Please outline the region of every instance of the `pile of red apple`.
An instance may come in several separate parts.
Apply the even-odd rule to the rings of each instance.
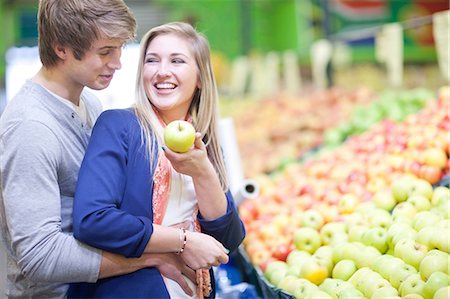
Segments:
[[[431,186],[440,181],[445,174],[449,173],[450,88],[441,88],[437,100],[428,102],[426,107],[418,113],[410,116],[400,124],[387,119],[361,135],[352,137],[335,149],[321,152],[315,157],[303,163],[292,163],[281,172],[269,176],[263,175],[255,179],[260,180],[261,194],[257,199],[244,201],[238,208],[247,230],[247,236],[244,242],[246,251],[254,265],[261,268],[270,282],[299,298],[422,298],[448,298],[450,289],[441,285],[449,285],[450,190],[441,187],[433,191]]]
[[[324,130],[334,127],[339,123],[350,118],[354,106],[366,106],[372,101],[374,96],[373,92],[366,88],[361,88],[349,91],[337,87],[329,90],[312,92],[302,96],[293,96],[282,94],[269,98],[253,100],[234,101],[239,103],[228,102],[228,106],[224,104],[221,108],[222,116],[231,116],[234,120],[236,131],[236,135],[242,161],[245,177],[252,177],[260,173],[267,173],[276,169],[287,160],[295,160],[306,152],[322,143]]]

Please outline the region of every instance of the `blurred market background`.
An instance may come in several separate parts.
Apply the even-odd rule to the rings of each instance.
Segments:
[[[241,211],[246,223],[248,238],[262,248],[254,254],[246,243],[248,268],[235,275],[247,275],[257,287],[259,297],[287,297],[269,277],[260,275],[270,261],[283,259],[275,249],[282,245],[293,250],[293,236],[274,240],[252,228],[259,226],[267,229],[267,222],[275,222],[284,232],[268,229],[272,235],[289,234],[303,224],[286,222],[296,209],[320,211],[326,222],[331,222],[349,211],[324,208],[338,203],[340,196],[350,193],[365,201],[397,179],[400,173],[412,174],[436,186],[448,173],[449,116],[443,112],[449,106],[430,107],[430,102],[449,101],[443,86],[449,85],[449,0],[140,0],[126,0],[138,21],[138,33],[135,43],[127,45],[122,54],[122,70],[117,72],[109,88],[97,93],[106,109],[128,107],[132,102],[139,40],[147,30],[156,25],[171,21],[187,21],[205,34],[210,42],[214,70],[219,88],[225,153],[233,190],[238,200],[247,200]],[[0,0],[0,94],[0,114],[7,103],[26,79],[34,75],[40,66],[37,50],[36,0]],[[444,148],[445,163],[433,177],[418,171],[425,162],[419,158],[421,148],[402,156],[396,148],[394,158],[390,145],[396,138],[411,147],[434,139],[433,146]],[[410,135],[400,134],[392,128],[404,122],[413,123],[405,126],[415,128]],[[302,200],[302,207],[285,204],[281,209],[278,204],[294,197],[289,191],[296,190],[295,198]],[[417,119],[424,110],[428,112],[422,118],[431,118],[430,123],[422,123],[407,117],[414,114]],[[445,133],[431,130],[440,121]],[[391,172],[405,158],[408,165]],[[367,144],[366,148],[354,149],[354,143]],[[372,153],[369,157],[360,158],[361,152]],[[254,201],[260,202],[260,208],[250,207]],[[441,108],[440,116],[430,116]],[[390,168],[385,165],[379,161],[389,161]],[[347,179],[345,187],[338,179]],[[322,204],[304,204],[308,200]],[[320,158],[325,153],[336,156]],[[428,128],[427,134],[417,127]],[[384,144],[373,144],[372,138]],[[345,158],[338,155],[347,150]],[[268,221],[259,222],[258,217]]]

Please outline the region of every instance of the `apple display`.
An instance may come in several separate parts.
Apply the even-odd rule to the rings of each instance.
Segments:
[[[182,153],[187,152],[192,146],[194,144],[196,132],[192,124],[186,121],[180,120],[176,120],[171,122],[165,127],[164,132],[164,141],[166,146],[170,149],[175,152]]]

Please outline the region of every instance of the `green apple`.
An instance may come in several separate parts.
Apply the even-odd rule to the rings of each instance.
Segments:
[[[408,294],[406,295],[401,297],[401,299],[423,299],[425,298],[421,295],[417,294]]]
[[[389,285],[390,286],[384,286],[373,291],[371,298],[372,299],[387,299],[394,298],[399,295],[397,289]]]
[[[449,299],[450,297],[450,286],[446,286],[441,288],[436,291],[433,297],[433,299]]]
[[[436,271],[438,272],[433,272],[429,277],[425,284],[423,292],[425,299],[433,299],[433,296],[436,292],[439,289],[450,285],[450,276],[442,272]]]
[[[288,274],[283,278],[280,280],[277,286],[279,288],[290,294],[292,294],[299,285],[298,282],[299,278]]]
[[[326,245],[318,248],[313,255],[313,257],[321,259],[326,259],[331,261],[332,262],[333,247],[330,246],[330,245]]]
[[[368,230],[368,227],[366,226],[360,225],[357,225],[350,227],[348,231],[348,241],[353,242],[362,242],[362,237],[364,233]]]
[[[441,216],[445,219],[450,219],[450,200],[446,201],[442,201],[437,205],[432,207],[431,211]]]
[[[405,263],[404,263],[399,266],[394,268],[390,274],[389,272],[389,281],[392,286],[398,289],[401,284],[410,276],[414,274],[417,274],[417,270],[412,266]]]
[[[405,296],[409,294],[418,294],[422,296],[423,296],[423,292],[425,284],[425,283],[421,278],[420,274],[411,274],[402,282],[399,288],[399,289],[401,296]]]
[[[289,253],[289,254],[286,260],[289,266],[296,265],[298,265],[298,263],[304,261],[305,259],[310,257],[312,255],[308,252],[295,249]]]
[[[428,252],[421,262],[419,267],[419,271],[423,280],[426,281],[431,275],[433,273],[438,271],[443,272],[448,274],[449,268],[450,259],[450,255],[437,249],[433,249]]]
[[[395,223],[396,221],[396,217],[401,216],[405,216],[412,220],[416,214],[417,210],[413,204],[409,202],[405,201],[403,201],[396,205],[392,211],[392,216]]]
[[[323,244],[326,245],[333,243],[333,239],[337,238],[340,239],[339,235],[341,234],[345,235],[346,233],[346,225],[342,222],[330,222],[323,225],[320,230],[321,239]]]
[[[331,296],[332,298],[336,298],[336,294],[342,289],[349,288],[354,288],[354,286],[350,283],[346,281],[345,281],[339,279],[327,278],[319,285],[319,289],[325,292]]]
[[[299,227],[294,233],[293,242],[297,250],[300,250],[305,251],[311,254],[315,252],[320,246],[321,244],[321,240],[319,232],[315,229],[310,227]]]
[[[327,293],[319,289],[315,289],[317,290],[314,290],[310,293],[305,295],[304,299],[333,299],[333,297]]]
[[[434,233],[430,238],[430,241],[431,245],[438,249],[442,251],[450,254],[450,228],[448,228],[436,227]]]
[[[264,276],[271,282],[272,282],[272,275],[274,275],[274,273],[277,273],[276,276],[280,276],[282,273],[286,274],[288,267],[286,263],[281,261],[271,261],[273,262],[269,262],[264,272]]]
[[[390,282],[380,276],[378,276],[378,278],[374,280],[374,282],[367,284],[364,286],[365,288],[363,291],[364,295],[365,295],[369,298],[373,298],[373,295],[377,290],[382,289],[388,287],[393,288],[393,287],[390,283]]]
[[[353,287],[348,287],[350,288],[346,288],[339,290],[336,294],[336,299],[346,299],[350,298],[355,299],[363,299],[365,298],[362,292],[361,292],[357,289]]]
[[[384,278],[388,280],[390,279],[390,276],[392,272],[396,271],[404,265],[404,262],[400,259],[396,257],[394,257],[387,262],[382,263],[382,266],[384,267],[379,267],[378,271],[377,272]],[[377,259],[375,262],[376,263]]]
[[[426,255],[428,251],[427,246],[419,243],[412,239],[401,239],[395,246],[394,251],[394,255],[400,258],[408,264],[413,266],[417,270],[418,270],[421,262]]]
[[[372,196],[372,200],[376,207],[379,208],[383,209],[387,211],[391,211],[395,206],[397,203],[391,191],[391,190],[382,189],[378,191]]]
[[[355,194],[351,193],[345,193],[347,194],[343,194],[339,200],[338,205],[338,210],[340,214],[344,214],[353,213],[358,205],[360,201],[360,200]]]
[[[406,223],[402,222],[395,222],[388,228],[387,233],[387,242],[390,244],[392,244],[392,239],[397,235],[408,235],[410,234],[406,232],[412,231],[416,232],[415,231],[411,226]]]
[[[375,208],[367,213],[368,221],[370,226],[375,227],[380,227],[386,229],[387,229],[392,225],[393,221],[391,213],[385,210],[377,208]]]
[[[398,203],[406,201],[414,189],[415,180],[414,178],[405,176],[397,179],[392,182],[391,187],[391,191],[394,198]]]
[[[366,277],[370,276],[373,271],[368,267],[362,267],[358,269],[354,272],[354,273],[348,280],[354,287],[359,286],[364,281]]]
[[[433,191],[433,193],[431,199],[431,204],[434,206],[436,206],[443,202],[448,201],[450,201],[450,190],[448,187],[442,186],[437,186]]]
[[[186,121],[180,120],[176,120],[171,122],[165,127],[164,132],[164,141],[166,146],[170,149],[175,152],[182,153],[187,152],[192,146],[194,144],[196,132],[192,124]]]
[[[327,278],[329,274],[328,269],[327,267],[319,263],[318,260],[312,257],[312,258],[308,259],[302,266],[300,272],[300,278],[302,278],[306,279],[315,284],[318,285],[323,282],[325,278]]]
[[[428,199],[430,201],[432,197],[433,192],[433,188],[431,183],[423,179],[418,178],[418,179],[415,180],[413,186],[413,190],[411,191],[411,195],[415,195],[418,194],[422,195]]]
[[[303,227],[309,227],[318,230],[324,225],[324,218],[321,213],[317,210],[313,209],[309,209],[309,210],[304,211],[302,217],[302,223]]]
[[[318,288],[317,286],[306,279],[304,279],[300,278],[299,280],[298,278],[299,284],[296,289],[295,289],[293,294],[295,298],[303,298],[314,291],[318,290]]]
[[[356,265],[354,261],[349,259],[344,259],[335,264],[335,265],[332,271],[332,277],[346,281],[355,273],[357,269]]]
[[[412,204],[416,209],[418,212],[423,211],[427,211],[431,209],[431,205],[430,201],[425,195],[421,194],[412,194],[407,200],[406,202],[408,202]]]
[[[442,217],[430,211],[422,211],[417,213],[414,217],[412,225],[413,227],[416,231],[420,231],[422,228],[436,225],[438,222],[442,220]]]
[[[424,227],[417,232],[415,240],[416,240],[416,242],[424,245],[427,246],[428,250],[434,249],[434,244],[433,246],[431,240],[436,231],[436,228],[431,226],[426,226],[428,227]]]
[[[387,233],[386,229],[379,227],[372,227],[374,228],[370,228],[363,234],[362,239],[362,243],[366,245],[375,247],[380,253],[385,253],[388,248],[387,237]]]

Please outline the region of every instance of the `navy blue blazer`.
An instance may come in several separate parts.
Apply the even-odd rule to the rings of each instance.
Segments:
[[[150,164],[146,156],[145,144],[141,142],[141,132],[137,118],[131,109],[106,110],[99,117],[93,129],[92,135],[81,167],[74,201],[73,220],[74,237],[79,240],[94,247],[129,257],[138,257],[142,255],[153,231],[152,197],[154,169],[150,169]],[[68,298],[170,298],[157,267],[143,269],[126,275],[99,280],[95,283],[74,283],[69,287]],[[245,235],[245,230],[239,216],[230,192],[225,193],[228,203],[226,215],[214,220],[205,220],[199,212],[198,219],[203,232],[214,237],[231,251],[237,249]]]

